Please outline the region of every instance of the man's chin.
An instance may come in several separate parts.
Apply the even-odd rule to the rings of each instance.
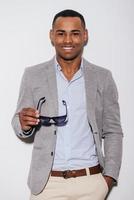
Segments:
[[[67,62],[75,60],[77,58],[82,56],[77,56],[79,55],[75,56],[60,56],[62,55],[56,57],[65,61],[69,61]]]

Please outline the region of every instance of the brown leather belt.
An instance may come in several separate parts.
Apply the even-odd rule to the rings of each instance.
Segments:
[[[81,169],[77,170],[73,170],[59,171],[51,171],[51,176],[62,177],[66,179],[69,178],[73,177],[73,178],[81,176],[86,176],[87,174],[86,169]],[[100,165],[99,165],[92,167],[88,168],[89,172],[90,175],[97,174],[102,172]]]

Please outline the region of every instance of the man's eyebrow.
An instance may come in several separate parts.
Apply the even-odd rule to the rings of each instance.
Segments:
[[[67,32],[65,30],[59,29],[57,30],[55,31],[57,32]],[[69,31],[71,32],[80,32],[80,30],[78,29],[74,29],[74,30]]]
[[[65,32],[65,30],[61,30],[60,29],[56,30],[56,32]]]
[[[70,31],[72,32],[80,32],[80,30],[78,29],[74,30]]]

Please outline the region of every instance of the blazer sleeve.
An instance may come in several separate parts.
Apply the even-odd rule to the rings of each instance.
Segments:
[[[118,94],[117,90],[116,85],[112,77],[112,76],[111,72],[108,71],[105,81],[104,87],[103,100],[103,128],[104,148],[104,162],[105,160],[104,167],[104,174],[113,177],[116,181],[118,178],[118,177],[120,169],[122,157],[122,139],[123,135],[120,120],[120,111],[118,101]]]
[[[34,107],[33,96],[31,84],[32,80],[30,82],[29,77],[30,73],[28,68],[26,68],[23,75],[21,82],[19,93],[18,101],[17,103],[17,107],[14,115],[12,119],[12,126],[17,136],[21,138],[25,138],[29,137],[33,134],[34,130],[33,128],[26,132],[22,131],[21,126],[19,119],[19,112],[20,112],[22,108],[30,107]]]

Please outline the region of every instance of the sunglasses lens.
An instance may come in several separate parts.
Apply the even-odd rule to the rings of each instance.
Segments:
[[[40,123],[43,125],[50,126],[52,124],[50,122],[51,118],[50,117],[40,116],[39,119],[40,119]]]
[[[55,125],[62,124],[64,123],[66,119],[66,114],[65,116],[55,117],[52,118],[55,123],[57,124]]]

